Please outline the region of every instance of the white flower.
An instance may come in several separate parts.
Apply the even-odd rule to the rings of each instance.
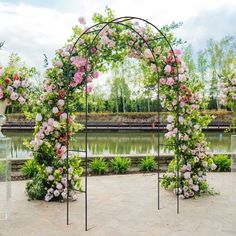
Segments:
[[[190,175],[191,177],[190,172],[185,172],[184,175],[185,180],[186,179],[190,179]]]
[[[63,99],[59,99],[57,104],[59,105],[57,106],[62,106],[60,107],[64,106],[65,103]]]
[[[60,183],[58,183],[56,187],[57,187],[57,189],[61,190],[63,187],[64,186]]]
[[[193,185],[192,188],[195,192],[199,191],[199,186],[197,185]]]
[[[55,115],[56,114],[59,112],[59,109],[56,107],[53,107],[52,111]]]
[[[11,93],[14,91],[13,87],[9,86],[7,86],[7,90],[10,94]]]
[[[179,118],[179,123],[182,124],[184,123],[184,119],[181,115]]]
[[[22,87],[27,88],[29,85],[29,81],[26,79],[21,82]]]
[[[47,201],[47,202],[51,200],[53,197],[53,195],[51,194],[46,194],[45,197],[45,201]]]
[[[15,100],[17,100],[19,96],[18,93],[14,92],[13,91],[10,97],[10,99],[14,101]]]
[[[59,67],[59,68],[63,67],[63,63],[60,61],[53,61],[53,66],[55,67]]]
[[[66,120],[67,118],[67,114],[66,113],[62,113],[60,116],[61,121],[62,120]]]
[[[54,169],[50,166],[47,166],[46,169],[47,173],[51,174],[53,170]]]
[[[170,123],[172,123],[174,120],[173,116],[169,115],[168,114],[167,121]]]
[[[18,80],[16,80],[13,82],[13,86],[16,88],[18,88],[20,86],[21,82]]]
[[[24,104],[25,102],[25,100],[21,95],[18,100],[20,104]]]
[[[60,192],[57,190],[54,191],[54,196],[57,197],[60,195]]]
[[[202,163],[203,167],[207,168],[208,166],[208,162],[206,161],[202,161]]]
[[[42,121],[42,117],[41,113],[37,113],[36,118],[36,120],[37,122]]]
[[[54,176],[53,175],[49,175],[48,178],[49,181],[53,181],[54,180]]]
[[[211,170],[215,170],[217,167],[218,166],[213,163],[211,166]]]
[[[61,126],[59,122],[55,121],[53,123],[53,127],[56,129],[60,129]]]
[[[61,193],[63,194],[61,194],[64,200],[65,199],[67,198],[67,192],[65,191],[63,192]]]

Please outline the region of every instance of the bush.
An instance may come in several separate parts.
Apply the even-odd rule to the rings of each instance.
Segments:
[[[104,159],[102,158],[95,158],[89,165],[89,167],[94,174],[101,175],[105,174],[106,170],[107,172],[108,167]]]
[[[5,179],[5,174],[6,168],[5,170],[6,166],[6,163],[2,161],[1,163],[0,161],[0,180]]]
[[[43,199],[46,193],[45,186],[45,184],[41,175],[39,173],[35,175],[31,181],[27,183],[26,188],[26,192],[29,198],[29,200],[42,199]]]
[[[22,172],[29,178],[33,178],[38,172],[38,168],[37,164],[35,160],[27,160],[24,164],[24,166],[22,168]]]
[[[216,155],[213,159],[214,161],[214,162],[217,166],[216,171],[220,172],[223,171],[230,171],[231,167],[231,160],[227,155],[221,154]]]
[[[149,171],[153,171],[156,167],[157,165],[155,160],[154,157],[150,156],[148,156],[142,159],[141,160],[139,166],[140,170],[143,171],[147,172]]]
[[[131,160],[130,158],[126,158],[116,157],[110,161],[110,163],[112,171],[113,172],[116,174],[119,174],[127,172],[128,169],[131,165]]]

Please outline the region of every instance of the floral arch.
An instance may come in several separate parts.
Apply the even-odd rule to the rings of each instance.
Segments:
[[[170,32],[170,28],[164,26],[161,31],[151,23],[143,19],[135,17],[125,17],[115,18],[112,12],[108,9],[108,15],[104,17],[98,14],[94,15],[93,19],[96,24],[89,28],[83,29],[78,26],[74,27],[74,34],[67,45],[56,52],[56,56],[53,62],[53,66],[46,71],[46,79],[44,83],[44,91],[41,96],[36,110],[37,114],[34,140],[31,142],[38,173],[27,186],[27,193],[31,199],[60,200],[67,199],[67,204],[69,198],[76,199],[76,190],[81,189],[80,178],[83,169],[79,167],[80,160],[77,155],[70,155],[70,142],[72,135],[80,129],[80,125],[75,121],[76,100],[85,94],[87,104],[87,94],[92,91],[91,82],[99,77],[99,73],[107,70],[109,65],[113,66],[128,57],[138,59],[145,76],[147,84],[152,86],[157,91],[157,95],[165,109],[170,112],[167,118],[166,144],[170,150],[174,151],[175,159],[171,164],[167,173],[163,175],[162,183],[163,187],[174,191],[177,196],[177,201],[181,198],[190,198],[209,191],[206,179],[206,173],[209,168],[214,168],[214,164],[210,156],[207,152],[207,143],[201,129],[208,124],[209,118],[205,116],[200,116],[199,110],[201,103],[201,98],[199,92],[199,85],[192,85],[187,73],[187,69],[181,57],[181,50],[173,49],[171,45],[175,45],[177,41]],[[87,158],[86,158],[85,182],[86,206],[87,206]],[[158,209],[159,205],[159,170],[158,172]],[[79,18],[80,23],[85,25],[85,18]],[[158,123],[163,122],[158,114]],[[158,158],[160,155],[160,145],[159,141]],[[87,207],[86,208],[86,229],[87,227]],[[143,22],[142,26],[136,21]],[[85,152],[87,157],[87,145]],[[46,105],[41,106],[42,102]]]

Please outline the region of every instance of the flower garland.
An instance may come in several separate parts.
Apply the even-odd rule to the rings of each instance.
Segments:
[[[198,86],[190,88],[189,78],[187,76],[185,65],[180,56],[180,53],[175,51],[176,59],[181,66],[179,70],[179,77],[176,79],[176,68],[172,63],[171,65],[173,59],[168,62],[165,68],[165,72],[168,77],[167,79],[161,78],[160,83],[167,89],[171,87],[174,88],[179,97],[166,95],[163,95],[163,104],[171,111],[175,111],[167,117],[167,128],[168,132],[165,135],[169,149],[174,151],[175,155],[175,159],[169,165],[167,173],[164,174],[162,182],[162,186],[167,189],[173,190],[175,194],[179,194],[181,198],[190,198],[210,191],[206,179],[206,173],[210,170],[215,170],[216,166],[213,161],[212,157],[209,153],[208,145],[202,132],[202,128],[207,126],[210,121],[210,117],[206,116],[201,116],[199,110],[202,102],[200,93],[198,91]]]
[[[57,51],[52,67],[47,70],[44,85],[44,93],[41,95],[37,110],[35,135],[31,145],[39,171],[37,176],[27,186],[28,195],[32,198],[51,200],[62,200],[67,197],[67,192],[72,199],[77,199],[76,190],[81,188],[80,179],[82,168],[78,166],[80,161],[78,156],[69,156],[69,186],[66,180],[66,164],[67,142],[70,142],[72,136],[81,127],[75,122],[76,98],[82,96],[84,91],[88,93],[92,92],[92,80],[99,78],[99,73],[108,70],[110,65],[115,66],[127,57],[138,59],[142,68],[148,79],[147,83],[151,84],[155,88],[159,80],[163,107],[172,111],[172,115],[168,117],[168,122],[166,138],[179,159],[180,169],[180,185],[177,189],[186,197],[192,197],[198,193],[207,191],[206,177],[205,173],[209,167],[214,169],[214,165],[207,152],[207,144],[201,130],[203,126],[207,124],[208,119],[199,115],[199,110],[201,98],[197,91],[198,87],[190,88],[186,74],[186,67],[180,56],[181,51],[176,49],[172,52],[164,40],[153,40],[160,37],[160,33],[154,33],[148,26],[142,27],[136,22],[128,22],[127,26],[116,24],[107,25],[102,29],[98,26],[94,29],[94,33],[85,34],[74,47],[74,43],[84,30],[78,26],[74,26],[74,34],[67,45]],[[174,168],[165,175],[162,183],[165,188],[172,188],[176,191],[176,162]],[[114,15],[108,9],[108,16],[104,17],[98,14],[94,15],[93,20],[97,23],[105,22],[114,19]],[[171,42],[173,36],[169,32],[170,28],[164,26],[163,30]],[[65,105],[66,98],[72,101],[68,109]],[[179,133],[179,146],[173,146]],[[87,21],[83,18],[79,18],[79,22],[84,25]],[[95,33],[100,30],[98,37],[93,41]],[[35,189],[35,183],[39,186],[35,193],[31,194]],[[149,48],[140,37],[140,36],[148,42]],[[67,134],[67,118],[69,122],[69,131]],[[131,26],[138,34],[131,30]],[[70,113],[68,119],[66,112]],[[43,102],[44,106],[40,106]]]
[[[6,100],[8,101],[8,105],[13,104],[18,104],[22,105],[26,103],[28,97],[30,92],[29,85],[30,87],[29,79],[25,73],[18,72],[14,71],[11,70],[11,67],[7,67],[5,68],[1,67],[0,70],[0,99],[1,101]]]

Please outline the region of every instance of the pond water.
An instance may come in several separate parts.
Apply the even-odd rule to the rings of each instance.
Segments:
[[[90,154],[148,154],[157,153],[157,133],[151,132],[126,132],[88,132],[88,149]],[[26,140],[30,141],[32,138],[32,132],[26,131],[6,131],[5,135],[12,138],[12,158],[26,158],[30,155],[30,151],[25,147],[24,142]],[[206,132],[205,134],[208,142],[210,142],[210,150],[215,153],[225,153],[230,152],[230,138],[231,134],[222,132]],[[84,146],[85,134],[81,133],[74,136],[70,149],[83,150]],[[161,133],[160,142],[163,143],[164,139],[164,133]],[[161,149],[161,153],[168,153],[162,145]]]

